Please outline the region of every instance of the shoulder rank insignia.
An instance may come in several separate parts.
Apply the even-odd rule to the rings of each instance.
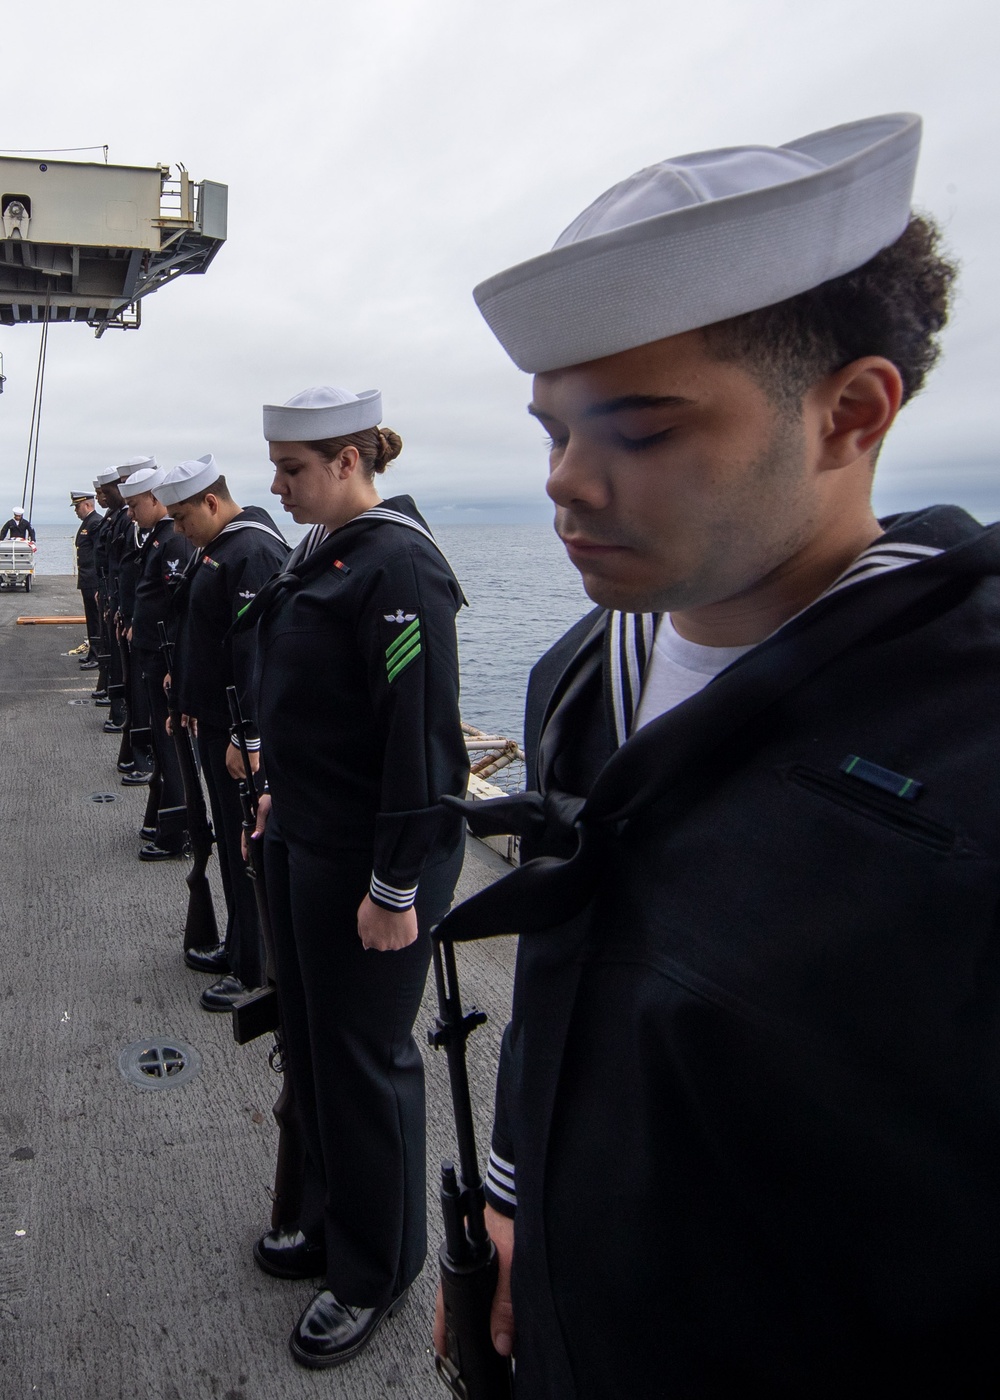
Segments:
[[[416,615],[408,615],[409,619],[388,615],[386,621],[408,621],[403,630],[385,650],[387,679],[390,684],[417,658],[421,650],[421,637],[419,620]]]
[[[401,624],[413,621],[417,614],[405,613],[402,609],[398,609],[395,614],[387,614],[383,615],[386,621]]]

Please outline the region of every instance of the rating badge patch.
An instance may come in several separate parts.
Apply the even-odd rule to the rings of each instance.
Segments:
[[[387,679],[390,684],[414,661],[421,651],[421,634],[419,617],[408,613],[410,620],[405,622],[403,629],[385,650]],[[394,616],[391,621],[401,620]]]

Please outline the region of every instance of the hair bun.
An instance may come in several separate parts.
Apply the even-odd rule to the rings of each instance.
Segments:
[[[389,463],[400,455],[403,446],[402,441],[398,434],[391,429],[376,428],[377,444],[377,450],[374,465],[374,472],[379,473],[384,472]]]

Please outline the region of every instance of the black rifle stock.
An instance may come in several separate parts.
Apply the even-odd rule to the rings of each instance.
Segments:
[[[127,765],[134,762],[134,755],[132,743],[132,721],[134,710],[134,699],[132,691],[132,679],[130,647],[122,625],[119,621],[116,625],[117,643],[122,667],[123,679],[122,698],[124,702],[124,721],[117,763],[121,765]]]
[[[272,1109],[279,1133],[271,1222],[274,1229],[286,1228],[297,1222],[300,1210],[304,1155],[301,1129],[290,1078],[283,1066],[283,1048],[277,995],[273,935],[265,883],[261,841],[250,839],[255,829],[259,804],[237,689],[230,685],[227,694],[234,735],[239,745],[244,772],[239,784],[243,832],[247,851],[246,873],[252,882],[265,951],[266,988],[243,999],[233,1007],[233,1032],[237,1043],[244,1044],[260,1035],[273,1031],[275,1043],[268,1062],[283,1075],[282,1089]]]
[[[182,723],[172,687],[166,689],[167,708],[182,780],[187,816],[187,826],[193,857],[192,868],[185,877],[189,893],[183,945],[184,950],[215,946],[220,942],[210,886],[206,873],[215,838],[208,815],[190,733]],[[159,622],[160,649],[167,667],[167,676],[172,676],[173,650],[163,622]]]
[[[471,1032],[487,1018],[474,1006],[463,1015],[453,943],[439,939],[436,928],[432,934],[435,975],[439,1012],[428,1038],[430,1045],[446,1051],[458,1146],[459,1168],[446,1159],[442,1164],[441,1203],[446,1238],[438,1251],[445,1317],[446,1355],[434,1358],[438,1373],[456,1400],[509,1400],[513,1393],[511,1363],[494,1349],[490,1329],[490,1314],[498,1277],[498,1259],[485,1223],[485,1192],[479,1171],[464,1043]]]
[[[107,577],[106,570],[98,569],[97,601],[99,624],[99,649],[97,653],[99,668],[96,689],[100,691],[106,691],[110,681],[110,645],[108,628],[107,595]]]

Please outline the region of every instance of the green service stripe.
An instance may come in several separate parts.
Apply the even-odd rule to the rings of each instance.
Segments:
[[[415,618],[391,644],[386,650],[387,663],[391,663],[394,658],[404,647],[415,632],[419,632],[419,618]]]
[[[391,683],[419,654],[422,648],[418,637],[412,647],[406,654],[392,663],[388,670],[388,682]]]

